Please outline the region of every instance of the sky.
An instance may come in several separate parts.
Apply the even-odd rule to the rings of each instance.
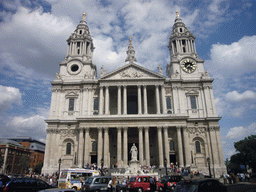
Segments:
[[[205,61],[204,67],[214,79],[213,86],[216,106],[218,114],[222,118],[219,122],[224,156],[225,160],[235,153],[234,143],[248,136],[256,133],[256,86],[255,82],[256,62],[256,2],[252,0],[212,0],[206,1],[176,0],[94,0],[1,0],[0,5],[0,129],[0,137],[30,136],[41,141],[45,141],[47,124],[43,121],[48,118],[51,99],[51,83],[59,69],[59,63],[64,60],[67,50],[67,39],[75,30],[85,11],[87,23],[95,46],[93,62],[97,67],[99,77],[101,65],[108,73],[125,64],[126,54],[130,35],[132,37],[136,58],[139,64],[157,73],[157,66],[161,65],[165,73],[166,67],[170,60],[168,45],[177,10],[185,25],[196,36],[196,47],[198,56]]]

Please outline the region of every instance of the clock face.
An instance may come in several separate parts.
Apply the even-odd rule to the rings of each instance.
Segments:
[[[183,59],[181,62],[181,66],[184,71],[188,73],[193,73],[196,69],[196,62],[194,60],[190,59],[186,58],[188,59]]]

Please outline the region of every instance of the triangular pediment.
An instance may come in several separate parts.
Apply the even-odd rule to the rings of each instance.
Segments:
[[[187,92],[186,91],[186,95],[198,95],[200,93],[197,91],[192,89]]]
[[[119,79],[117,80],[124,79],[163,79],[166,77],[161,74],[156,73],[149,70],[139,65],[132,63],[129,64],[119,68],[116,70],[100,78],[102,80],[112,80]]]
[[[74,92],[70,92],[64,96],[67,98],[77,98],[78,96],[78,94]]]

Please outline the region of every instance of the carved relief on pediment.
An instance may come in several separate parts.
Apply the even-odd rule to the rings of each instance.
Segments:
[[[137,70],[134,68],[129,68],[119,73],[120,77],[123,78],[138,78],[146,76],[146,74],[139,70]]]
[[[204,127],[188,127],[188,130],[190,134],[194,134],[197,135],[202,134],[206,132],[206,128]]]
[[[69,129],[65,130],[61,130],[61,137],[73,137],[78,135],[79,134],[79,130],[75,129],[76,130],[72,129]]]

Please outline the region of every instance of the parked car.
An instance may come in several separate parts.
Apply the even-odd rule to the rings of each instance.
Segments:
[[[84,183],[82,192],[83,191],[89,192],[94,192],[107,191],[108,189],[108,185],[109,181],[113,178],[109,176],[92,176],[94,177],[89,177]]]
[[[38,191],[39,192],[73,192],[77,190],[73,189],[63,189],[57,188],[53,188],[51,189],[46,189]]]
[[[0,192],[2,192],[4,187],[5,187],[5,186],[11,179],[7,176],[3,174],[0,174]]]
[[[170,175],[168,176],[164,176],[161,181],[161,183],[165,184],[164,185],[164,189],[167,190],[174,191],[175,188],[177,183],[183,180],[184,180],[183,176],[177,175]]]
[[[177,184],[174,192],[227,192],[227,190],[226,186],[215,179],[200,179],[198,180],[185,180],[178,183]]]
[[[56,188],[52,189],[48,189],[37,191],[40,192],[73,192],[77,190],[73,189],[65,189]]]
[[[142,192],[145,191],[149,191],[151,190],[150,185],[150,181],[151,177],[149,176],[135,176],[137,177],[132,177],[130,178],[128,183],[127,184],[127,190],[132,191]],[[155,189],[153,190],[162,191],[164,190],[164,186],[163,184],[159,182],[155,182]]]
[[[117,184],[116,189],[117,192],[126,192],[127,186],[127,180],[122,181],[121,183]]]
[[[39,179],[31,178],[14,178],[10,180],[3,189],[3,192],[34,192],[45,189],[54,188],[54,187]]]

